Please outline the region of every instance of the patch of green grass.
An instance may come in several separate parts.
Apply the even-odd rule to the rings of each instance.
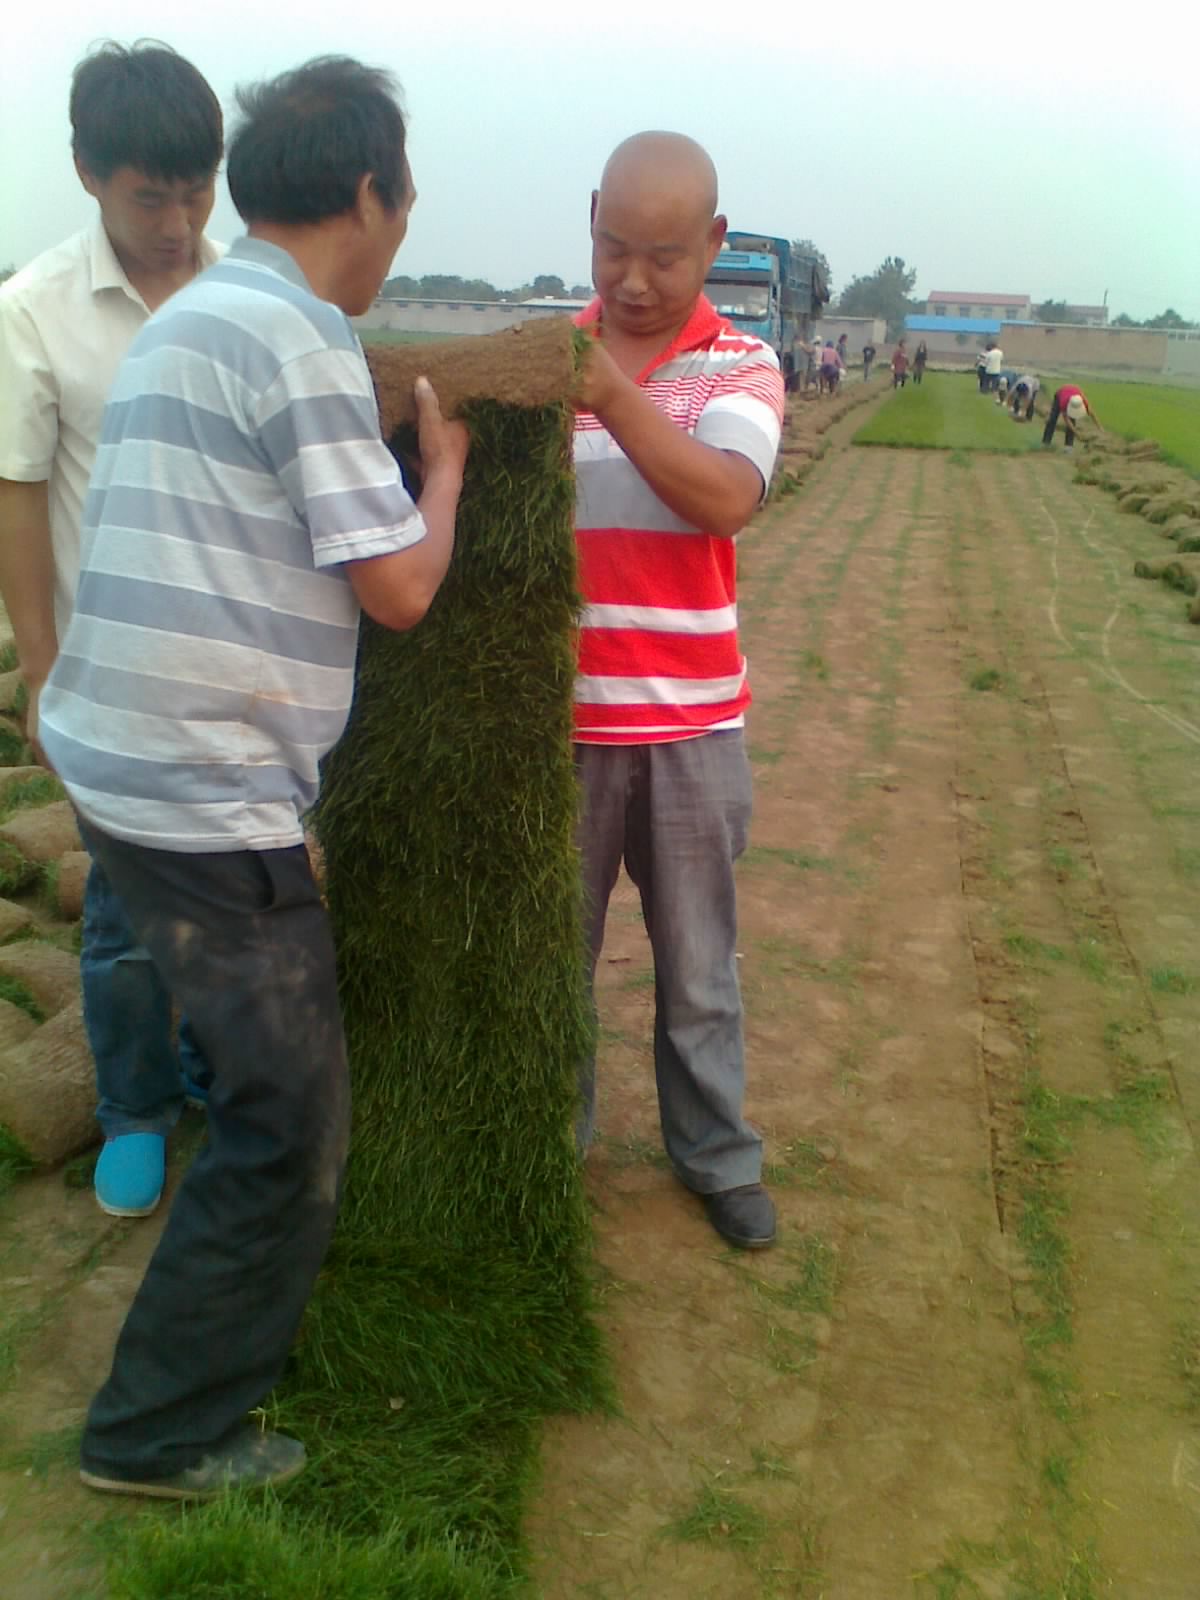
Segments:
[[[34,1163],[22,1144],[7,1128],[0,1124],[0,1198],[8,1193],[19,1178],[33,1170]]]
[[[664,1528],[664,1536],[683,1542],[703,1542],[728,1545],[740,1549],[750,1549],[761,1543],[768,1530],[767,1520],[761,1513],[741,1499],[731,1490],[710,1483],[703,1489],[694,1505]]]
[[[1052,1452],[1043,1459],[1041,1474],[1043,1482],[1056,1493],[1065,1496],[1070,1494],[1072,1462],[1069,1456],[1063,1452]]]
[[[655,987],[656,979],[653,967],[629,973],[621,978],[619,986],[622,990],[633,991],[652,991]]]
[[[854,436],[854,445],[884,445],[913,448],[1024,453],[1040,444],[1040,431],[1014,423],[1007,409],[980,395],[973,383],[956,374],[929,374],[921,386],[895,391]]]
[[[1004,947],[1016,958],[1024,964],[1043,970],[1045,962],[1059,962],[1065,960],[1065,952],[1061,947],[1043,942],[1033,937],[1020,932],[1010,932],[1003,937]]]
[[[14,641],[9,641],[0,646],[0,673],[15,671],[19,665],[18,652]]]
[[[19,811],[40,806],[65,798],[65,791],[56,777],[43,771],[0,790],[0,824]]]
[[[669,1169],[670,1161],[660,1143],[631,1134],[622,1138],[600,1134],[596,1141],[606,1152],[614,1166],[621,1169],[639,1166],[646,1166],[661,1170]]]
[[[986,668],[975,672],[969,680],[969,688],[977,692],[986,692],[1004,685],[1004,674],[996,668]]]
[[[1078,859],[1070,849],[1062,846],[1051,846],[1048,853],[1049,862],[1054,871],[1061,877],[1067,878],[1076,877],[1082,869]]]
[[[800,659],[800,664],[803,669],[824,682],[829,676],[828,664],[820,653],[811,649],[807,649],[802,652]]]
[[[1181,847],[1174,852],[1174,863],[1178,872],[1183,876],[1192,879],[1200,879],[1200,848],[1188,847]]]
[[[1083,972],[1093,981],[1099,983],[1109,983],[1111,976],[1111,970],[1104,950],[1100,942],[1093,938],[1083,938],[1078,941],[1076,948],[1076,955],[1078,963]]]
[[[764,1164],[764,1182],[774,1187],[791,1187],[805,1189],[822,1189],[834,1193],[845,1193],[845,1188],[837,1164],[837,1153],[827,1142],[798,1138],[779,1148],[774,1159]]]
[[[752,845],[747,848],[741,859],[745,865],[782,865],[801,871],[816,870],[830,872],[834,870],[836,865],[832,858],[808,851],[761,845]]]
[[[752,1472],[754,1476],[775,1480],[795,1478],[795,1471],[780,1456],[759,1446],[751,1446],[751,1458],[753,1463]]]
[[[364,346],[376,346],[426,344],[441,342],[453,336],[447,334],[389,329],[368,329],[360,332],[360,338]]]
[[[970,456],[961,450],[955,449],[950,454],[948,458],[948,464],[956,467],[970,469],[972,465]]]
[[[1150,988],[1155,992],[1182,995],[1194,994],[1200,986],[1200,980],[1176,967],[1168,965],[1150,968],[1149,973]]]
[[[453,1539],[442,1536],[432,1518],[418,1532],[400,1520],[366,1540],[338,1533],[314,1517],[296,1516],[289,1501],[268,1498],[256,1502],[234,1495],[198,1510],[185,1509],[171,1519],[148,1515],[107,1525],[101,1536],[110,1558],[109,1600],[300,1600],[474,1600],[515,1600],[521,1586],[495,1557],[485,1562]]]
[[[787,1275],[772,1276],[751,1274],[751,1281],[756,1292],[766,1300],[790,1311],[824,1315],[832,1309],[838,1274],[838,1256],[833,1246],[819,1236],[810,1234],[776,1247],[776,1258],[783,1257],[787,1263]]]
[[[45,1013],[25,983],[15,977],[0,972],[0,999],[5,1000],[23,1010],[36,1022],[40,1024],[46,1020]]]

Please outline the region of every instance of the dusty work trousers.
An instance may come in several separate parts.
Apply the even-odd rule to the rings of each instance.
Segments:
[[[709,1193],[760,1181],[763,1141],[743,1117],[744,1077],[743,1015],[736,963],[737,923],[733,864],[746,846],[751,810],[751,779],[741,731],[730,731],[672,743],[635,746],[575,746],[582,791],[581,844],[585,897],[585,922],[593,976],[602,946],[607,906],[623,860],[638,891],[655,960],[654,1058],[661,1123],[666,1150],[680,1179],[695,1192]],[[595,1058],[581,1067],[578,1137],[582,1147],[591,1141],[595,1122]]]
[[[231,1437],[277,1382],[332,1234],[348,1137],[349,1088],[331,934],[304,848],[184,855],[122,843],[89,828],[86,842],[120,897],[132,928],[169,989],[186,1010],[211,1071],[207,1142],[191,1164],[119,1337],[110,1376],[92,1403],[81,1447],[85,1466],[114,1477],[138,1480],[173,1476]]]

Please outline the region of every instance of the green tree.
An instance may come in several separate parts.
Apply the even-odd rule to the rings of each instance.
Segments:
[[[841,294],[835,310],[831,309],[830,315],[877,317],[885,318],[889,339],[896,339],[902,335],[905,317],[919,307],[921,302],[910,298],[917,276],[916,269],[910,268],[902,257],[890,256],[870,275],[854,277]]]
[[[537,275],[533,282],[533,292],[532,297],[543,298],[564,298],[566,294],[566,288],[562,278],[556,275]]]
[[[799,256],[813,258],[817,263],[828,291],[832,292],[832,278],[828,258],[810,239],[794,239],[790,241],[792,251]]]
[[[405,275],[397,275],[386,280],[380,292],[382,297],[401,298],[419,298],[422,292],[420,281],[415,278]]]
[[[1144,322],[1143,326],[1148,329],[1155,330],[1189,330],[1195,328],[1196,324],[1188,321],[1172,308],[1169,308],[1162,313]]]
[[[594,290],[591,284],[574,284],[570,291],[570,297],[577,299],[591,299],[594,294]]]
[[[1113,319],[1111,325],[1115,327],[1126,328],[1133,328],[1143,326],[1140,322],[1125,313],[1122,313]]]
[[[1049,300],[1033,308],[1035,316],[1041,322],[1063,324],[1081,324],[1085,319],[1076,312],[1063,300]]]

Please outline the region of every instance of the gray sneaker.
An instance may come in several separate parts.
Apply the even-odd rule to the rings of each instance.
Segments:
[[[302,1471],[306,1463],[305,1446],[299,1441],[278,1433],[248,1427],[231,1444],[213,1454],[205,1455],[193,1466],[169,1478],[140,1480],[120,1478],[82,1465],[80,1475],[82,1482],[97,1491],[177,1500],[210,1499],[232,1489],[251,1489],[285,1482]]]

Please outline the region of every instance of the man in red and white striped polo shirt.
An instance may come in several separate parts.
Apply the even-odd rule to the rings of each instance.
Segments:
[[[598,297],[577,320],[597,336],[586,365],[575,434],[578,546],[584,600],[576,701],[576,754],[583,792],[581,836],[592,969],[601,949],[607,903],[623,859],[640,892],[656,974],[655,1065],[664,1142],[679,1178],[703,1199],[712,1226],[728,1241],[750,1249],[775,1239],[775,1207],[761,1183],[762,1137],[745,1121],[742,1009],[737,975],[734,863],[746,844],[752,789],[742,730],[749,692],[737,635],[734,540],[764,497],[779,444],[784,386],[774,351],[719,318],[701,290],[725,234],[713,164],[700,146],[678,134],[642,133],[626,141],[612,154],[592,203],[593,275]],[[594,1130],[594,1061],[582,1073],[581,1145]]]

